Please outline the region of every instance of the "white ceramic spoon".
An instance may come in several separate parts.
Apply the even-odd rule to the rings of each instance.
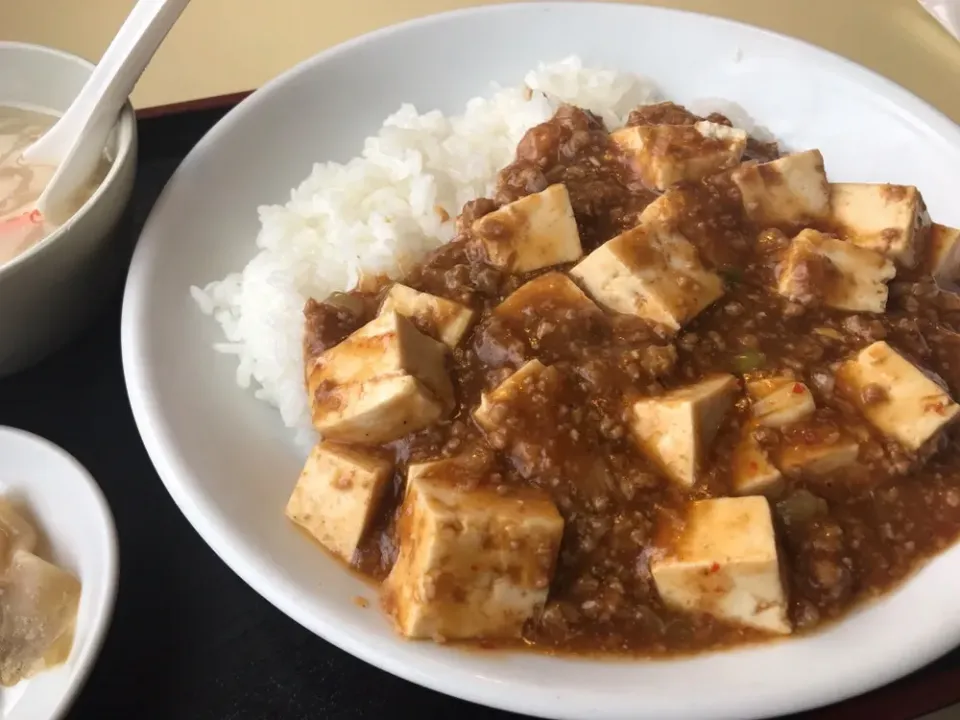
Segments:
[[[56,171],[37,202],[38,209],[46,216],[62,215],[70,200],[90,177],[98,165],[110,132],[122,107],[157,49],[190,0],[139,0],[134,7],[75,100],[54,126],[24,152],[23,156],[28,162],[58,166]]]

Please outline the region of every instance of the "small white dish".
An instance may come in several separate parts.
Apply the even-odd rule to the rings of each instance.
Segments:
[[[589,65],[615,68],[652,78],[665,97],[684,104],[720,97],[738,104],[789,148],[821,148],[830,178],[841,181],[906,183],[920,186],[933,218],[950,225],[960,224],[960,130],[954,123],[894,83],[822,49],[756,28],[702,15],[631,4],[539,2],[488,6],[421,19],[364,36],[312,58],[257,91],[221,121],[185,159],[155,205],[139,241],[126,286],[121,333],[124,369],[131,405],[146,448],[171,495],[198,532],[236,573],[288,616],[351,654],[408,680],[471,701],[536,716],[577,720],[628,720],[745,719],[786,714],[842,700],[909,674],[960,643],[960,546],[943,553],[895,591],[817,634],[735,650],[667,660],[606,662],[529,653],[479,652],[400,639],[374,604],[364,610],[355,597],[375,598],[377,592],[308,542],[282,513],[305,457],[274,410],[236,386],[236,360],[211,350],[222,339],[215,322],[199,311],[188,289],[242,268],[256,252],[257,205],[284,201],[317,161],[343,161],[360,152],[364,138],[402,104],[459,113],[468,98],[489,92],[491,81],[517,86],[528,69],[575,54]]]
[[[107,503],[99,487],[87,471],[68,453],[44,439],[17,429],[0,426],[0,494],[21,503],[35,520],[55,563],[74,573],[83,583],[73,647],[67,662],[10,688],[0,688],[0,720],[53,720],[63,717],[86,680],[102,645],[113,611],[118,575],[118,552],[115,526]]]

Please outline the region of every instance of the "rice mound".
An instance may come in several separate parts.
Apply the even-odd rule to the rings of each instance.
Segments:
[[[493,87],[493,95],[470,99],[462,115],[448,117],[435,110],[422,114],[406,103],[384,121],[377,135],[365,139],[361,155],[344,164],[331,162],[315,164],[309,177],[293,190],[287,204],[259,207],[261,227],[256,239],[257,253],[241,272],[190,290],[201,311],[212,316],[221,326],[225,341],[214,344],[214,350],[237,356],[236,383],[243,388],[255,387],[256,397],[277,407],[283,420],[304,442],[313,436],[303,379],[302,355],[303,307],[309,297],[322,299],[332,292],[350,290],[362,274],[384,274],[393,277],[454,236],[454,219],[466,201],[492,195],[498,171],[511,162],[518,142],[528,129],[550,118],[562,102],[593,110],[612,129],[622,126],[631,108],[654,99],[654,86],[635,75],[587,67],[576,56],[542,65],[526,74],[523,85],[507,88]]]

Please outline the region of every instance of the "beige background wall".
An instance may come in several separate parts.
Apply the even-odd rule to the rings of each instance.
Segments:
[[[137,107],[150,107],[255,88],[285,69],[323,49],[358,34],[408,18],[478,4],[481,0],[226,0],[193,0],[145,73],[133,96]],[[696,10],[745,21],[808,40],[870,66],[920,95],[960,122],[960,45],[913,0],[653,0],[652,4]],[[53,45],[96,61],[133,4],[133,0],[0,0],[0,40],[18,40]]]

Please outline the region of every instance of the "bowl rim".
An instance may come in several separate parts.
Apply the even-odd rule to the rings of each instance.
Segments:
[[[105,551],[102,557],[104,569],[103,580],[98,596],[94,598],[95,610],[87,641],[82,647],[73,649],[70,654],[77,653],[76,664],[63,693],[56,702],[50,720],[57,720],[64,717],[82,690],[100,654],[112,623],[119,583],[120,557],[118,533],[112,511],[103,491],[93,476],[81,462],[69,452],[50,440],[29,431],[14,427],[0,425],[0,437],[7,437],[16,442],[34,446],[43,454],[56,457],[72,469],[75,481],[83,485],[101,519],[105,542]]]
[[[330,617],[317,618],[298,601],[295,593],[285,594],[290,584],[273,562],[246,554],[233,540],[238,532],[212,502],[193,487],[192,479],[197,475],[183,456],[166,417],[158,411],[157,384],[146,382],[152,379],[154,359],[144,353],[147,326],[144,322],[150,300],[145,290],[161,256],[162,244],[152,241],[138,243],[126,279],[121,324],[121,342],[124,373],[133,415],[154,468],[181,512],[209,546],[232,571],[273,606],[307,630],[354,657],[385,672],[428,689],[496,709],[538,717],[573,718],[580,707],[574,702],[560,712],[553,703],[496,696],[488,689],[469,684],[453,689],[449,681],[425,671],[426,661],[414,666],[405,665],[381,646],[359,641]],[[529,0],[455,9],[395,23],[346,40],[305,59],[272,78],[234,107],[197,143],[171,177],[146,220],[141,236],[156,223],[157,210],[163,207],[186,164],[202,156],[254,106],[276,90],[347,51],[409,29],[482,14],[501,14],[525,7],[551,11],[569,5],[590,5],[644,13],[707,18],[718,25],[744,29],[811,52],[886,95],[891,102],[902,102],[941,134],[960,140],[960,128],[941,110],[882,74],[833,51],[794,36],[709,13],[609,0]],[[804,711],[842,701],[899,679],[948,652],[956,643],[956,633],[944,633],[939,642],[907,654],[896,668],[891,663],[869,677],[862,676],[840,688],[820,689],[817,694],[800,701],[795,697],[763,700],[762,705],[754,705],[749,718]],[[666,662],[681,662],[686,658],[672,658]]]
[[[135,113],[131,101],[127,98],[113,127],[117,133],[116,137],[117,153],[111,164],[106,176],[83,205],[62,224],[31,247],[4,263],[0,263],[0,280],[17,270],[24,267],[41,255],[60,238],[69,233],[73,226],[77,224],[105,194],[107,189],[115,184],[122,168],[129,162],[134,152],[137,134]],[[72,63],[92,74],[95,64],[79,56],[60,49],[33,43],[0,40],[0,51],[9,49],[22,51],[26,54],[34,53],[54,57],[65,63]]]

